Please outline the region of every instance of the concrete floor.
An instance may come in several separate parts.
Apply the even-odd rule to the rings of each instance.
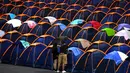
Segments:
[[[55,71],[44,69],[34,68],[23,66],[18,66],[7,64],[0,64],[0,73],[57,73]],[[67,71],[66,73],[68,73]]]

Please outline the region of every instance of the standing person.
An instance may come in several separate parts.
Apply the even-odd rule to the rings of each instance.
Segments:
[[[57,43],[54,43],[53,46],[52,50],[53,58],[53,69],[56,70],[57,70],[57,65],[58,57],[59,53],[58,52]]]
[[[67,45],[64,43],[63,43],[60,48],[60,53],[58,57],[58,67],[57,72],[59,72],[60,67],[62,64],[62,73],[63,73],[67,72],[65,70],[65,66],[67,63],[67,53],[68,45]]]

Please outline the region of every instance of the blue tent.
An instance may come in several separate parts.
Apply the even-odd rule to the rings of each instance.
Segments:
[[[56,5],[55,8],[58,8],[67,9],[68,6],[70,6],[66,3],[60,3]]]
[[[105,6],[100,6],[98,7],[97,7],[95,11],[101,10],[102,11],[106,13],[109,11],[109,8]]]
[[[51,24],[51,23],[48,18],[46,18],[44,17],[43,19],[39,21],[39,23],[43,22],[47,22],[47,23]]]
[[[31,6],[29,7],[23,11],[23,14],[26,14],[30,16],[36,15],[35,14],[39,9],[39,8],[35,6]]]
[[[130,49],[130,46],[124,43],[117,43],[113,45],[105,52],[108,53],[109,53],[113,51],[120,51],[126,54],[129,53]],[[130,56],[129,54],[128,56]]]
[[[54,1],[50,1],[53,2],[58,3],[62,3],[66,1],[62,0],[52,0]]]
[[[18,5],[13,8],[10,12],[11,13],[15,14],[16,15],[24,13],[23,12],[27,7],[21,4],[22,5]]]
[[[55,8],[57,9],[53,9],[48,15],[48,16],[52,16],[58,19],[59,17],[60,19],[61,15],[66,11],[64,9],[60,8]]]
[[[23,45],[27,43],[22,43],[19,41],[24,41],[26,40],[16,40],[18,41],[14,42],[12,46],[10,46],[3,56],[2,61],[3,62],[11,64],[15,64],[16,66],[17,62],[17,61],[20,55],[24,50],[26,46],[27,45]],[[27,42],[28,41],[26,41],[26,42]],[[24,48],[24,46],[25,46],[25,47]]]
[[[97,1],[93,0],[91,0],[86,4],[91,5],[97,6],[99,4],[100,0],[95,0]]]
[[[66,10],[73,9],[79,10],[83,7],[78,4],[72,4],[68,6],[70,7],[66,8],[68,9]]]
[[[128,44],[129,40],[125,40],[124,36],[113,36],[110,41],[109,43],[112,45],[118,43],[124,43]]]
[[[88,5],[86,4],[90,1],[88,0],[73,0],[71,1],[75,1],[77,2],[74,4],[78,4],[82,6]]]
[[[124,62],[120,64],[117,68],[116,73],[127,73],[128,72],[129,73],[130,71],[130,62],[128,61],[124,61]]]
[[[112,22],[106,22],[98,29],[100,30],[106,28],[112,28],[112,29],[116,27],[117,26],[116,23]]]
[[[110,40],[111,40],[113,36],[108,36],[106,32],[107,31],[98,31],[95,35],[92,40],[93,42],[96,41],[100,40],[103,41],[110,42]]]
[[[77,25],[70,25],[72,26],[68,26],[60,35],[62,36],[66,36],[70,38],[70,39],[74,39],[74,38],[81,29],[81,27]]]
[[[115,60],[102,59],[100,62],[100,64],[99,62],[96,68],[95,73],[105,73],[103,72],[110,73],[115,73],[116,71],[117,66],[114,61]]]
[[[18,29],[19,32],[23,34],[29,33],[32,28],[29,28],[28,24],[27,23],[23,23]]]
[[[115,64],[118,65],[125,61],[128,57],[127,54],[124,53],[120,51],[113,51],[109,53],[104,56],[104,59],[107,59],[114,60]]]
[[[8,20],[14,19],[16,16],[14,13],[6,13],[2,15],[1,14],[1,18],[4,18]]]
[[[11,64],[17,64],[17,60],[19,58],[19,55],[23,52],[24,49],[27,48],[29,45],[28,44],[32,43],[36,38],[39,38],[36,35],[30,34],[28,33],[28,34],[24,34],[19,37],[15,39],[15,41],[11,47],[9,47],[9,49],[6,52],[4,57],[4,61],[8,61],[9,63],[11,63]],[[24,41],[24,42],[21,41]],[[27,44],[26,44],[27,41]],[[24,42],[25,42],[25,43]],[[26,47],[27,46],[27,47]],[[7,57],[8,57],[8,58]]]
[[[4,39],[8,39],[14,42],[19,38],[22,34],[17,31],[9,31],[11,32],[7,32],[2,38]]]
[[[106,22],[113,22],[117,23],[117,22],[121,17],[121,15],[120,14],[115,12],[112,12],[108,14],[102,19],[101,23],[104,24]]]
[[[121,52],[120,51],[112,51],[112,52],[110,52],[109,54],[107,54],[107,56],[105,56],[101,63],[99,64],[99,66],[97,67],[97,72],[103,71],[107,73],[107,72],[114,73],[116,72],[116,73],[126,73],[129,72],[129,65],[130,65],[130,62],[128,61],[125,58],[128,57],[127,55],[130,54],[130,53],[124,54]],[[119,53],[120,52],[120,56],[123,56],[119,58],[118,56],[118,54],[116,55],[116,52],[118,52]],[[124,59],[120,59],[120,58],[124,58]],[[107,61],[106,59],[108,57]],[[124,61],[122,62],[122,60]],[[113,59],[112,59],[113,56]],[[113,60],[113,63],[112,63]],[[115,53],[115,54],[114,53]],[[122,54],[121,53],[122,53]],[[111,56],[110,55],[111,55]],[[116,56],[115,55],[116,55]],[[109,56],[109,57],[108,56]],[[111,58],[110,57],[111,57]],[[115,58],[114,58],[115,57]],[[109,59],[109,60],[108,59]],[[111,60],[110,59],[111,59]],[[106,61],[105,60],[106,60]],[[106,69],[105,69],[106,68]]]
[[[13,0],[15,1],[11,1],[11,4],[15,5],[19,5],[23,4],[23,1],[17,1]]]
[[[7,39],[1,39],[0,42],[0,57],[1,61],[6,52],[9,48],[10,47],[13,45],[13,42]]]
[[[12,31],[18,28],[14,28],[12,24],[5,23],[2,27],[1,30],[4,30],[2,31],[6,32]]]
[[[41,9],[37,11],[36,16],[45,17],[52,11],[52,8],[48,7],[45,7],[41,8]]]
[[[0,19],[0,29],[1,29],[3,25],[7,22],[7,19],[1,18]]]
[[[68,26],[70,22],[71,21],[65,18],[60,18],[56,20],[53,24],[60,23],[64,24],[64,25]]]
[[[24,22],[25,21],[30,17],[26,14],[19,14],[14,18],[17,19],[18,19]]]
[[[63,18],[65,18],[71,21],[72,21],[74,16],[78,11],[75,9],[69,9],[60,16]]]
[[[92,12],[96,7],[93,5],[86,5],[81,9],[86,9],[91,11]],[[91,13],[90,12],[90,14],[91,14]]]
[[[75,15],[73,19],[81,19],[86,20],[87,18],[91,13],[91,11],[86,9],[81,9],[83,10],[79,10]]]
[[[118,65],[117,66],[114,60],[102,59],[98,65],[96,71],[96,73],[105,73],[103,72],[110,73],[116,73],[114,72],[119,73],[126,73],[130,71],[128,71],[129,69],[129,65],[128,67],[129,63],[128,61],[124,61],[124,62]],[[120,51],[128,55],[129,56],[130,55],[129,50],[130,47],[127,45],[123,43],[118,43],[114,45],[109,48],[106,52],[106,53],[110,53],[114,51]]]
[[[47,34],[51,35],[55,37],[58,37],[61,33],[62,31],[66,29],[66,26],[64,24],[60,23],[57,23],[55,24],[47,30],[45,34]]]
[[[116,1],[113,3],[112,3],[110,8],[117,7],[119,7],[124,8],[125,4],[126,6],[128,2],[123,0],[119,0],[121,1]]]
[[[43,7],[49,7],[53,9],[55,9],[55,6],[58,4],[54,2],[48,0],[47,2],[46,0],[43,2],[48,3]]]
[[[68,58],[67,69],[67,71],[70,71],[70,73],[72,69],[82,54],[84,53],[80,48],[76,47],[69,47],[68,50],[69,50],[67,58]]]
[[[38,39],[38,36],[34,34],[28,33],[26,34],[24,34],[17,39],[16,42],[18,42],[20,40],[24,40],[30,43],[32,43],[37,37]]]
[[[2,3],[7,4],[11,2],[10,0],[5,1],[3,0],[0,2],[4,2]]]
[[[26,20],[31,20],[36,22],[37,24],[41,19],[42,21],[42,17],[38,16],[34,16],[36,15],[32,16]]]
[[[78,32],[76,36],[75,35],[75,39],[81,38],[91,41],[92,39],[98,31],[94,28],[92,27],[86,27],[84,28]]]
[[[19,42],[19,40],[24,40],[30,43],[32,43],[37,37],[38,39],[38,36],[34,34],[30,33],[25,34],[21,35],[17,40],[16,38],[16,42]]]
[[[8,13],[16,6],[12,4],[4,4],[0,9],[1,9],[1,13],[4,14],[4,13]]]
[[[33,5],[39,7],[41,8],[45,6],[47,4],[44,2],[39,2],[41,1],[37,2]]]
[[[123,13],[123,15],[130,13],[130,10],[129,7],[130,7],[130,4],[128,4],[126,5],[125,10],[127,11]],[[126,8],[128,8],[126,9]],[[127,9],[128,9],[128,10]]]
[[[124,8],[118,7],[114,7],[108,12],[116,12],[120,14],[123,14],[125,12]]]
[[[74,4],[79,0],[65,0],[65,3],[70,4],[68,5]]]
[[[105,55],[104,52],[100,51],[102,50],[94,49],[92,49],[87,51],[83,54],[82,54],[74,66],[72,70],[72,73],[91,73],[95,72],[96,68],[96,67],[99,63],[100,61],[104,56]]]
[[[129,2],[125,7],[124,9],[126,10],[129,9],[130,6]],[[129,11],[129,10],[128,10]],[[126,11],[127,12],[127,11]],[[129,13],[129,12],[128,12]],[[124,14],[125,14],[125,13]],[[126,13],[127,14],[127,13]]]
[[[93,48],[94,48],[98,49],[104,52],[106,52],[110,46],[110,44],[104,41],[102,41],[98,40],[100,41],[96,41],[91,44],[87,49],[88,50],[89,50]]]
[[[130,24],[130,19],[129,21],[130,15],[128,14],[123,15],[118,21],[117,24],[124,23]]]
[[[25,1],[23,5],[28,6],[26,7],[33,6],[35,3],[33,1]]]
[[[24,49],[24,50],[20,55],[17,61],[17,64],[20,65],[24,65],[28,66],[35,67],[35,62],[36,64],[35,60],[36,62],[37,58],[40,54],[46,47],[46,45],[41,43],[32,43],[28,48]]]
[[[104,17],[104,16],[107,14],[102,11],[96,11],[92,13],[88,16],[88,17],[86,21],[93,21],[91,20],[96,21],[101,22],[101,21]]]
[[[36,34],[36,35],[40,36],[45,34],[47,30],[51,27],[50,23],[44,22],[40,22],[39,24],[38,22],[38,26],[37,24],[31,31],[30,29],[30,33]]]
[[[40,3],[41,2],[50,3],[52,1],[46,0],[40,0]],[[39,0],[38,0],[38,1],[39,1]]]
[[[52,49],[51,47],[47,47],[43,50],[42,51],[37,58],[35,62],[35,67],[47,69],[51,69],[52,71],[53,67],[53,62]]]
[[[42,35],[33,42],[36,42],[43,43],[47,45],[51,44],[51,42],[56,38],[50,35]]]

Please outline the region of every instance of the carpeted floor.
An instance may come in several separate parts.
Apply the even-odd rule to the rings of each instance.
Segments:
[[[57,73],[55,72],[50,70],[42,69],[34,68],[23,66],[18,66],[6,64],[0,64],[0,73]],[[67,71],[67,73],[68,73],[68,72]]]

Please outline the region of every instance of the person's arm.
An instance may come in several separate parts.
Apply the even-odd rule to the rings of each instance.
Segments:
[[[68,54],[68,45],[65,45],[66,50],[65,48],[66,51],[66,54]]]

